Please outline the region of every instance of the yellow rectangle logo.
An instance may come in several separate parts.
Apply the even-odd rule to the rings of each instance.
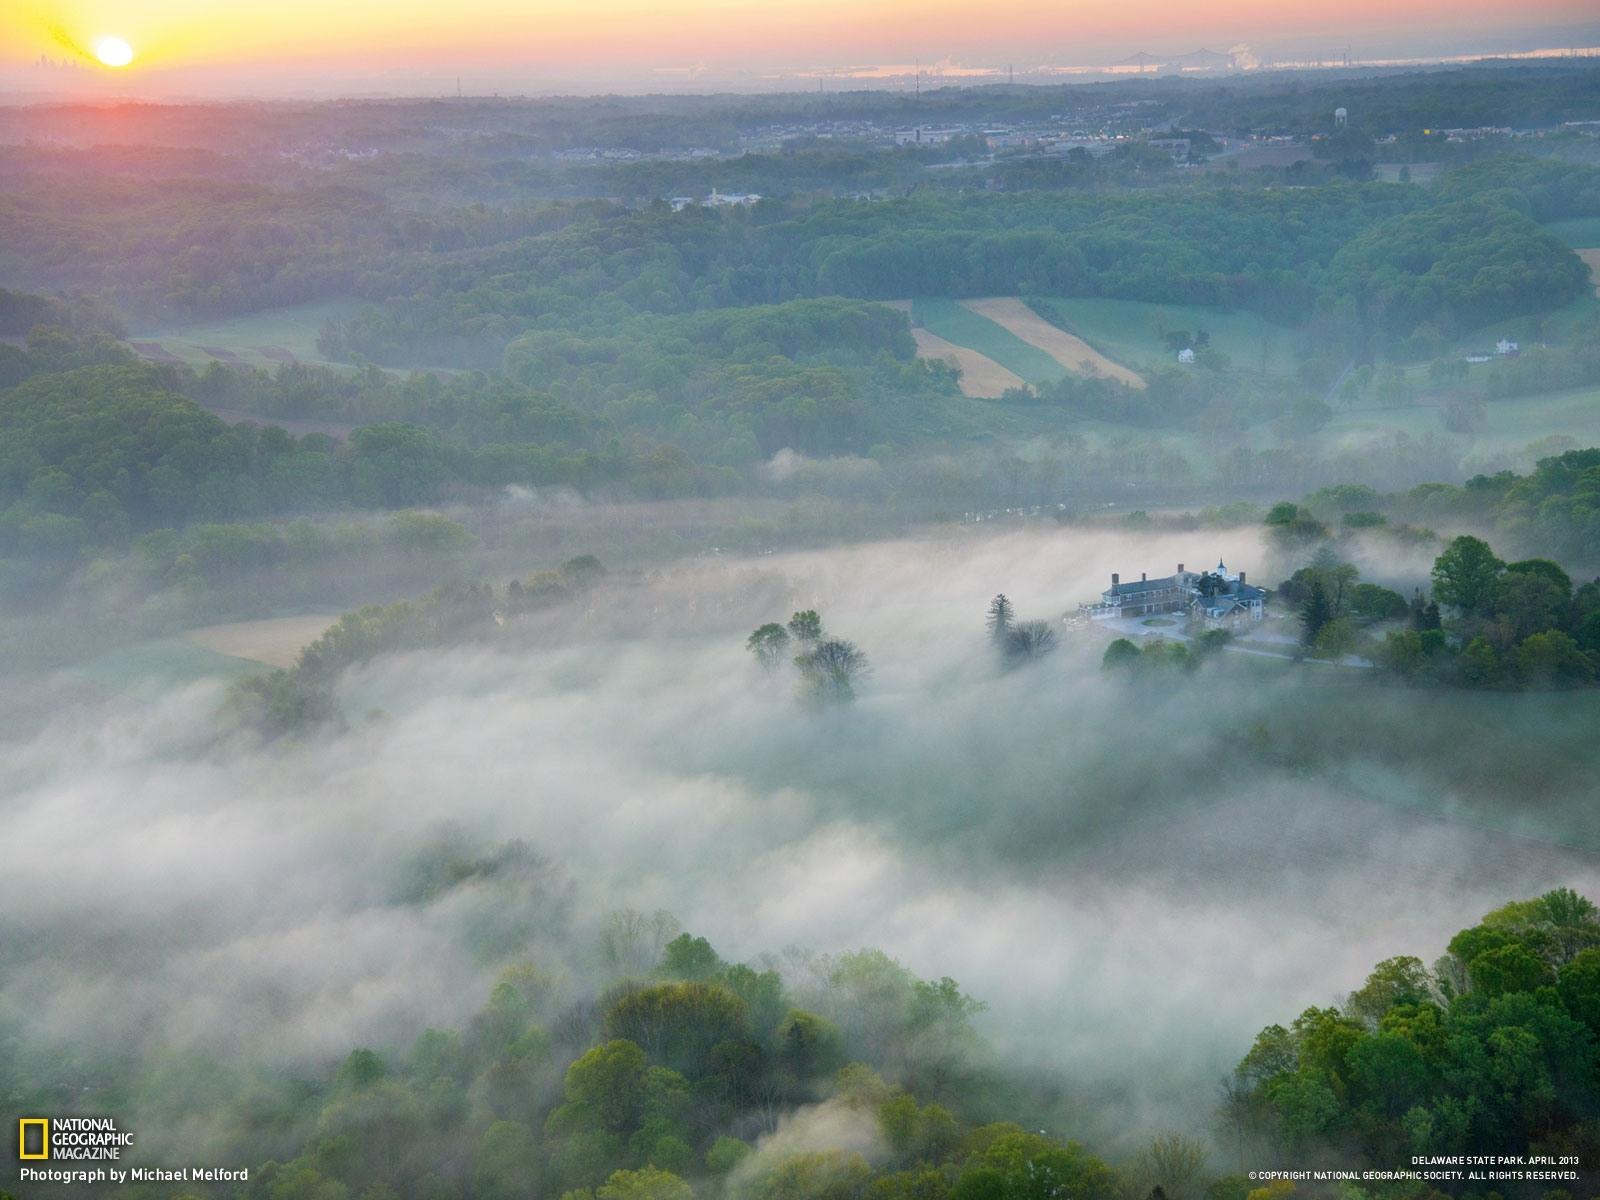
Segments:
[[[43,1160],[49,1158],[49,1118],[20,1118],[18,1124],[18,1158],[22,1160]],[[28,1152],[28,1132],[30,1127],[36,1127],[40,1132],[37,1152]]]

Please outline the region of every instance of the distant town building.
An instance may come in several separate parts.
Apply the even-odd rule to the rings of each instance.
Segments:
[[[914,128],[897,130],[894,135],[897,144],[905,145],[942,144],[963,135],[965,131],[959,128],[934,128],[918,126]]]
[[[1196,360],[1196,355],[1194,349],[1186,347],[1178,351],[1177,356],[1177,360],[1180,364],[1189,365],[1194,364]]]
[[[1011,148],[1028,145],[1033,139],[1027,134],[1007,128],[984,129],[983,136],[990,149]]]
[[[709,207],[751,206],[759,202],[762,198],[760,194],[721,193],[714,188],[711,194],[701,202],[702,206]]]
[[[1504,357],[1517,356],[1520,352],[1519,342],[1503,338],[1496,343],[1495,354]]]
[[[1346,127],[1348,123],[1348,109],[1342,106],[1335,109],[1334,114],[1334,125],[1339,128]]]

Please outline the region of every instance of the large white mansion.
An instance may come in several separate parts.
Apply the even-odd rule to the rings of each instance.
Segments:
[[[1142,573],[1138,581],[1123,582],[1119,574],[1112,573],[1110,586],[1102,592],[1100,602],[1080,606],[1080,612],[1092,619],[1100,620],[1162,614],[1184,614],[1214,625],[1230,624],[1244,620],[1260,620],[1264,616],[1267,594],[1265,590],[1247,583],[1244,570],[1232,574],[1220,560],[1214,571],[1190,572],[1180,562],[1174,575],[1153,579]]]

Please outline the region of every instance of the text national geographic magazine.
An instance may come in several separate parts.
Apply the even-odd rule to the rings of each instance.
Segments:
[[[16,0],[0,7],[0,1200],[1600,1200],[1600,12],[1590,0],[1521,3],[825,0]]]

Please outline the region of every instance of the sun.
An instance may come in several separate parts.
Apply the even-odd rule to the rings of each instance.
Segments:
[[[125,67],[131,63],[134,56],[132,48],[126,40],[115,36],[105,36],[95,41],[93,48],[96,58],[105,66],[116,68]]]

